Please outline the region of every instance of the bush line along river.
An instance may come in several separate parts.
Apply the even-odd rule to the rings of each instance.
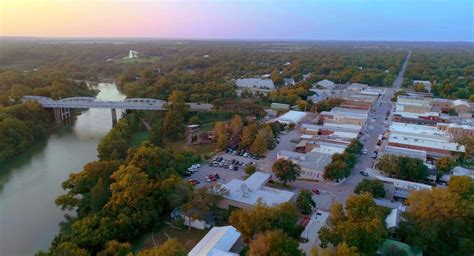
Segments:
[[[107,109],[90,109],[83,112],[73,121],[58,128],[44,141],[36,143],[27,151],[13,159],[8,161],[0,166],[0,255],[17,256],[32,255],[39,250],[48,248],[53,238],[59,231],[59,223],[64,220],[64,214],[54,203],[57,196],[63,193],[61,183],[68,178],[70,173],[80,171],[86,163],[97,159],[97,153],[96,148],[100,140],[112,127],[111,111]],[[101,99],[114,100],[120,100],[126,97],[119,92],[114,84],[100,83],[97,88],[101,92],[96,96]]]

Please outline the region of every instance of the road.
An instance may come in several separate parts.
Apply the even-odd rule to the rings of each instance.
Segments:
[[[356,185],[365,178],[360,173],[361,170],[365,170],[373,166],[375,160],[371,158],[371,154],[376,148],[378,138],[388,127],[389,121],[386,120],[386,113],[391,110],[392,106],[391,98],[396,90],[400,88],[403,82],[404,76],[411,53],[409,52],[396,79],[390,88],[386,88],[383,94],[373,105],[366,124],[363,129],[363,134],[361,141],[364,145],[364,149],[367,149],[368,154],[362,154],[358,159],[357,163],[353,169],[351,175],[344,181],[340,183],[320,181],[319,182],[309,181],[296,181],[292,183],[294,190],[318,188],[322,193],[313,197],[317,204],[319,209],[328,210],[333,202],[345,203],[346,199],[352,194]],[[282,136],[280,142],[275,149],[269,151],[265,158],[258,162],[258,169],[271,173],[271,167],[276,158],[277,152],[282,149],[292,149],[294,145],[291,143],[291,139],[296,138],[300,135],[296,128],[286,135]]]

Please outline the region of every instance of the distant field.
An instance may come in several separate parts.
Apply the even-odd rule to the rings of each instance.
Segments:
[[[155,56],[153,57],[134,58],[132,59],[118,59],[114,60],[114,63],[121,64],[125,64],[144,63],[154,63],[159,62],[160,58],[160,57]]]

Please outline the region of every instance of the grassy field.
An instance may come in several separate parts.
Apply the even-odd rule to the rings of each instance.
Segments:
[[[180,243],[182,243],[188,252],[205,236],[209,230],[202,230],[192,228],[190,232],[187,228],[180,230],[168,226],[164,226],[159,232],[149,233],[147,234],[141,239],[134,244],[133,249],[137,251],[140,250],[154,247],[155,245],[157,246],[165,242],[169,238],[177,238]]]

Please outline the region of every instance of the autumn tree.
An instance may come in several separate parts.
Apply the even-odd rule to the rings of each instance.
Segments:
[[[436,162],[436,167],[438,172],[443,173],[448,173],[455,165],[455,161],[453,158],[449,157],[445,157],[438,159]]]
[[[358,183],[353,193],[360,194],[368,192],[375,198],[382,198],[385,196],[385,192],[384,187],[382,182],[378,180],[363,179],[360,183]]]
[[[121,243],[115,240],[111,240],[113,241],[108,241],[105,246],[105,249],[101,251],[96,255],[98,256],[126,256],[130,253],[132,252],[130,243]]]
[[[226,124],[223,122],[217,122],[214,127],[214,132],[217,139],[217,148],[220,150],[222,150],[226,148],[228,144],[228,138]]]
[[[290,160],[283,159],[279,159],[273,164],[272,169],[273,173],[275,174],[277,178],[283,182],[283,183],[285,187],[288,181],[294,181],[300,176],[301,172],[301,167],[297,164],[294,163]]]
[[[174,90],[171,94],[168,99],[169,102],[166,106],[168,110],[164,117],[163,128],[163,134],[165,138],[171,141],[182,138],[184,136],[185,128],[184,118],[187,111],[189,107],[185,102],[185,94],[181,91]]]
[[[245,171],[246,175],[249,176],[256,172],[256,167],[254,165],[250,165],[246,167],[244,171]]]
[[[296,205],[303,214],[307,214],[311,213],[312,209],[317,206],[316,205],[316,204],[312,198],[312,194],[311,191],[304,189],[302,190],[301,190],[296,200]]]
[[[347,244],[346,242],[342,242],[333,248],[327,248],[320,251],[317,247],[314,247],[311,252],[311,256],[359,256],[359,253],[357,253],[357,248],[352,246],[352,247]]]
[[[474,181],[470,178],[466,176],[460,176],[458,177],[452,177],[447,189],[442,189],[434,188],[431,190],[412,191],[409,195],[407,201],[409,206],[407,211],[403,215],[405,220],[400,225],[400,230],[398,234],[409,243],[422,249],[423,251],[432,255],[468,255],[474,251],[474,240],[472,227],[474,226],[474,211],[472,207],[474,204]]]
[[[325,248],[330,244],[336,246],[343,242],[347,243],[348,247],[356,247],[359,253],[369,255],[374,255],[377,249],[384,239],[387,234],[384,223],[385,219],[385,214],[375,204],[372,197],[369,193],[358,195],[352,195],[347,199],[345,208],[339,203],[332,204],[329,220],[329,227],[323,227],[319,233],[322,247]]]
[[[239,147],[241,148],[245,148],[249,146],[254,142],[257,132],[257,124],[256,126],[255,122],[244,127],[242,133]]]
[[[218,202],[219,196],[208,192],[207,188],[203,188],[193,192],[189,201],[181,206],[181,209],[188,219],[188,227],[191,231],[191,222],[195,220],[204,220],[215,211],[217,202]]]
[[[243,123],[242,119],[240,115],[235,115],[231,120],[229,123],[229,127],[231,135],[231,140],[240,139],[243,127]]]
[[[266,152],[268,149],[268,145],[267,140],[265,135],[261,133],[257,134],[256,138],[253,143],[251,148],[252,152],[259,156],[264,156]]]
[[[246,241],[250,240],[258,233],[269,230],[276,229],[280,229],[288,234],[292,235],[296,228],[296,224],[300,216],[296,207],[290,203],[284,203],[277,206],[271,207],[266,206],[259,202],[254,208],[246,210],[242,209],[239,209],[232,212],[229,218],[229,223],[237,229],[242,235]]]
[[[270,230],[257,234],[255,238],[249,242],[249,250],[247,255],[252,256],[266,256],[281,255],[304,256],[303,252],[298,248],[299,245],[297,241],[290,237],[284,232],[280,230]]]
[[[166,240],[166,242],[156,247],[155,247],[141,251],[136,255],[139,256],[185,256],[187,255],[185,247],[175,238],[170,239]]]

